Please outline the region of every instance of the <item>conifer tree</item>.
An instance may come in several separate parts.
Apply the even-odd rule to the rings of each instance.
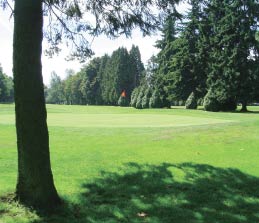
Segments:
[[[201,44],[202,38],[202,34],[201,30],[200,25],[202,10],[202,5],[201,1],[193,0],[189,2],[191,3],[191,8],[187,15],[185,23],[182,23],[182,31],[180,34],[179,38],[172,42],[172,47],[174,48],[175,54],[172,58],[170,64],[169,83],[169,90],[172,100],[181,100],[185,101],[193,91],[197,97],[201,97],[205,95],[206,89],[206,67],[207,59],[204,55],[205,50],[203,48],[203,44]]]
[[[157,68],[153,78],[154,78],[153,82],[157,92],[160,96],[161,103],[158,103],[163,107],[170,107],[169,95],[168,88],[168,76],[170,68],[170,62],[175,53],[172,43],[176,40],[175,34],[176,36],[175,24],[176,18],[172,15],[170,15],[166,18],[165,23],[162,32],[162,39],[158,41],[157,40],[156,47],[160,49],[160,51],[158,54],[156,59],[158,64],[158,68]]]
[[[141,59],[141,55],[138,46],[133,45],[129,53],[131,61],[131,67],[134,79],[133,84],[133,88],[134,88],[140,85],[143,73],[145,69]]]
[[[211,38],[212,46],[210,54],[211,61],[210,66],[210,70],[208,78],[209,92],[211,100],[213,98],[219,102],[220,110],[229,110],[235,108],[232,104],[235,100],[235,103],[240,102],[242,103],[242,110],[246,110],[246,106],[249,100],[253,99],[253,86],[258,78],[258,71],[253,64],[258,63],[258,45],[256,39],[256,33],[258,18],[258,5],[257,1],[244,1],[240,0],[234,1],[220,1],[214,0],[208,9],[210,15],[211,23],[214,33],[213,37]]]
[[[117,105],[118,100],[122,91],[125,90],[126,92],[127,102],[128,100],[129,102],[131,93],[134,88],[134,72],[132,72],[132,65],[130,57],[128,52],[126,48],[119,48],[118,50],[114,51],[107,63],[106,66],[104,74],[106,81],[105,92],[103,92],[107,94],[105,96],[106,98],[108,94],[108,100],[110,104]]]
[[[99,73],[100,68],[102,60],[102,58],[96,58],[92,60],[91,60],[89,64],[81,70],[79,74],[76,74],[81,76],[80,90],[82,94],[83,100],[83,104],[87,104],[94,105],[101,104],[102,101],[101,96],[100,80]]]

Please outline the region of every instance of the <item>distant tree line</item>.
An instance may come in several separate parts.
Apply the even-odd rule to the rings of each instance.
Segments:
[[[160,50],[157,56],[152,57],[147,68],[145,82],[134,90],[131,99],[131,105],[137,108],[143,108],[154,107],[158,108],[185,104],[186,108],[196,109],[198,105],[204,105],[205,110],[214,111],[235,110],[238,102],[242,104],[242,110],[246,111],[247,104],[259,99],[259,57],[258,26],[259,10],[258,1],[252,0],[238,0],[234,1],[228,0],[221,1],[217,0],[189,0],[191,8],[185,17],[178,19],[173,15],[167,17],[162,32],[162,39],[158,41],[156,45]]]
[[[133,45],[130,51],[122,47],[113,52],[111,56],[107,55],[100,57],[94,58],[77,73],[70,72],[64,81],[55,73],[52,73],[50,84],[50,87],[46,91],[46,103],[63,104],[96,105],[114,105],[129,106],[130,98],[133,89],[140,85],[141,81],[143,78],[145,69],[141,60],[141,56],[138,47]]]
[[[152,56],[144,69],[139,50],[137,46],[133,46],[129,53],[125,48],[119,48],[110,56],[106,55],[102,57],[93,59],[90,63],[82,68],[80,72],[74,75],[69,75],[63,82],[56,74],[52,76],[51,85],[47,92],[47,103],[103,105],[115,105],[126,106],[130,105],[138,109],[170,107],[174,105],[185,105],[187,109],[196,109],[198,105],[203,105],[205,110],[212,111],[222,111],[235,110],[239,102],[242,106],[242,110],[246,112],[248,103],[259,101],[259,42],[258,28],[259,20],[259,3],[254,0],[238,0],[234,1],[228,0],[221,1],[217,0],[190,0],[189,3],[191,7],[185,16],[176,15],[175,12],[167,17],[164,22],[161,40],[156,42],[156,46],[160,51],[156,56]]]
[[[14,97],[13,82],[12,78],[8,76],[4,73],[0,63],[0,102],[3,103],[9,103],[14,101]]]

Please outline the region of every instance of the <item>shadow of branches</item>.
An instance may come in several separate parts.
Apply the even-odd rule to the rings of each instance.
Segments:
[[[103,172],[101,178],[95,180],[91,183],[83,184],[84,192],[80,197],[80,202],[77,204],[69,204],[55,216],[43,216],[41,220],[36,222],[68,222],[115,223],[119,222],[132,223],[146,222],[155,223],[252,223],[259,222],[259,178],[254,177],[241,172],[236,169],[228,169],[218,168],[207,165],[201,165],[189,163],[177,164],[178,165],[165,163],[161,165],[140,165],[136,163],[129,163],[118,173]]]

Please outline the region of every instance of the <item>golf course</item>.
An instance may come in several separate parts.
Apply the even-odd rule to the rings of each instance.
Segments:
[[[69,223],[82,222],[97,223],[135,222],[166,223],[254,223],[259,222],[259,164],[258,160],[259,130],[259,107],[248,107],[250,112],[206,112],[201,109],[195,110],[187,110],[182,107],[173,107],[169,109],[153,109],[141,110],[125,107],[91,106],[47,105],[51,163],[55,184],[59,194],[64,203],[54,214],[37,213],[30,208],[9,200],[15,190],[17,175],[17,153],[14,104],[1,104],[0,112],[0,223],[25,223],[50,223],[58,222]]]

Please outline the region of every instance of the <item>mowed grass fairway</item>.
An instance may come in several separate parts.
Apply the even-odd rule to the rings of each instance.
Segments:
[[[137,110],[132,108],[80,106],[47,105],[52,168],[56,186],[61,197],[65,200],[65,205],[54,215],[45,215],[23,207],[13,202],[9,202],[6,196],[0,199],[0,223],[21,222],[33,222],[42,223],[46,222],[113,223],[117,222],[186,223],[259,223],[259,107],[249,107],[252,113],[211,113],[200,110],[194,111],[178,108],[166,109]],[[17,175],[17,163],[16,140],[14,122],[14,105],[0,105],[0,195],[5,195],[14,191]]]

